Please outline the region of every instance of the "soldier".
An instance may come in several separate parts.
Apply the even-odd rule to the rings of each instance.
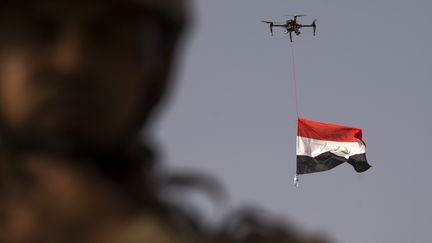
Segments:
[[[150,141],[140,139],[148,134],[148,123],[169,86],[169,76],[176,42],[186,19],[185,4],[182,0],[162,0],[51,1],[37,0],[24,3],[13,1],[0,1],[0,197],[0,243],[55,243],[62,242],[123,243],[154,242],[250,242],[268,242],[271,238],[281,242],[301,242],[282,228],[274,228],[254,223],[249,229],[258,228],[262,231],[253,230],[246,236],[239,236],[235,229],[241,227],[227,226],[225,231],[209,234],[192,216],[188,216],[160,197],[160,181],[155,179],[154,165],[157,160]],[[250,213],[239,218],[251,218]]]

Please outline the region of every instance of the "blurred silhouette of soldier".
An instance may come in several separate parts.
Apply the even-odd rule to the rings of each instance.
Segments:
[[[17,1],[0,1],[0,243],[48,243],[71,242],[117,243],[162,242],[303,242],[282,224],[264,223],[254,216],[255,210],[243,210],[233,215],[220,230],[209,231],[194,217],[161,196],[161,190],[171,184],[190,186],[207,183],[206,179],[197,177],[158,177],[155,168],[156,157],[148,137],[149,120],[166,92],[176,42],[186,21],[185,3],[181,0],[89,1],[49,1],[38,0],[24,3]]]

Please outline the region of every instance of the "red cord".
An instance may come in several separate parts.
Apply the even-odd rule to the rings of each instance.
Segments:
[[[291,43],[291,47],[292,65],[292,70],[294,85],[295,101],[295,105],[297,118],[299,118],[299,110],[298,105],[299,107],[298,101],[298,97],[297,84],[295,68],[295,60],[294,45],[292,41]]]

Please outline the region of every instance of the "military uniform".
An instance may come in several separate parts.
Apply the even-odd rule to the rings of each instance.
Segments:
[[[104,109],[96,99],[106,98],[86,94],[86,88],[94,88],[91,83],[96,76],[89,76],[88,63],[81,68],[80,49],[87,51],[103,47],[98,46],[83,47],[75,30],[79,22],[73,24],[63,37],[67,40],[54,40],[53,36],[57,33],[56,24],[46,23],[43,19],[35,18],[42,23],[41,33],[35,33],[31,24],[28,32],[14,37],[13,41],[0,39],[1,44],[14,47],[3,51],[13,52],[6,67],[0,61],[0,88],[2,113],[0,130],[2,139],[0,145],[0,243],[152,243],[261,243],[276,242],[280,243],[319,242],[304,240],[282,223],[264,219],[251,209],[237,212],[218,228],[211,230],[200,222],[197,215],[190,214],[191,209],[184,210],[162,196],[161,192],[166,189],[161,182],[169,180],[171,176],[160,176],[156,166],[157,156],[151,143],[136,141],[140,132],[134,129],[130,139],[116,148],[91,146],[85,135],[94,131],[85,127],[86,123],[80,123],[81,127],[67,120],[61,115],[75,112],[81,114],[78,108],[84,109],[91,105]],[[31,40],[21,44],[21,39],[30,36],[44,42],[35,49],[35,67],[47,63],[52,59],[53,63],[36,73],[36,79],[57,68],[62,71],[30,84],[37,86],[44,82],[65,82],[60,90],[59,105],[55,102],[37,107],[36,120],[45,130],[25,134],[18,125],[29,106],[19,106],[29,97],[14,97],[3,90],[14,92],[27,88],[13,81],[29,78],[23,72],[26,62],[21,62],[35,46]],[[148,0],[110,1],[105,2],[124,4],[142,11],[142,14],[157,15],[162,24],[168,48],[163,46],[152,58],[157,59],[161,56],[170,56],[181,29],[187,21],[186,2],[181,0]],[[146,71],[157,73],[159,79],[147,79],[152,81],[145,98],[133,97],[128,104],[135,107],[137,99],[145,104],[137,110],[143,113],[131,116],[141,124],[145,122],[164,93],[168,74],[150,69]],[[185,176],[176,183],[184,187],[198,185],[211,190],[211,186],[203,180]],[[4,14],[12,16],[17,25],[5,31],[18,30],[23,21],[18,19],[32,13],[28,7],[24,15],[18,11]],[[123,46],[114,52],[110,52],[116,45],[103,50],[123,57],[129,43],[119,41],[114,43]],[[117,97],[112,90],[120,92],[121,86],[103,86],[103,78],[100,90]],[[5,120],[11,114],[17,117],[7,121],[18,127],[14,133],[4,127]],[[68,93],[68,88],[81,92],[87,100],[76,99],[75,93]],[[52,109],[59,119],[46,119],[46,109]],[[58,126],[66,126],[68,130],[59,130],[60,135],[71,135],[59,138],[50,129],[56,130]],[[41,87],[42,94],[53,92],[50,85]],[[99,35],[91,35],[85,26],[81,26],[85,33],[99,41]],[[123,121],[119,114],[111,114],[110,119]],[[61,104],[70,105],[71,100],[81,104],[64,108]],[[0,9],[13,1],[0,1]],[[4,16],[0,14],[0,28],[4,28]],[[40,1],[41,5],[48,5],[55,2]],[[166,60],[162,64],[169,67],[171,60]],[[99,54],[95,60],[106,62]],[[93,140],[105,145],[103,138]],[[37,56],[50,49],[49,55]],[[125,64],[124,75],[130,74]],[[101,69],[102,76],[110,70]],[[119,82],[127,82],[121,75]],[[92,109],[84,115],[92,116]],[[104,131],[93,136],[104,136]],[[23,108],[23,113],[17,112],[18,108]],[[76,132],[81,132],[81,136],[74,136]],[[79,140],[68,140],[69,136]],[[128,92],[135,91],[131,87]],[[125,99],[131,98],[125,94]]]

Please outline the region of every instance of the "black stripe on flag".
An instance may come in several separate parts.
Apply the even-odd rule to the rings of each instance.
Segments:
[[[345,157],[338,156],[330,152],[326,152],[314,157],[302,155],[297,155],[297,174],[304,174],[324,171],[329,170],[345,162],[347,162],[352,165],[357,172],[363,172],[367,170],[371,167],[367,162],[365,154],[358,154],[350,156],[347,160]]]

